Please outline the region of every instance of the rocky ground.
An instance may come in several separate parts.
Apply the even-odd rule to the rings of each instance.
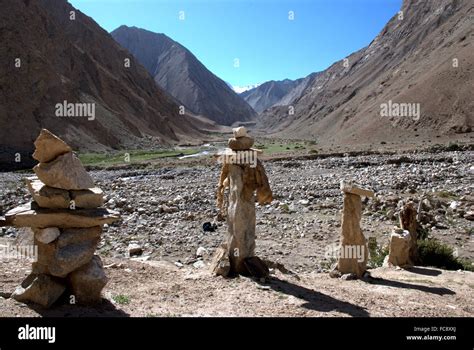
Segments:
[[[280,299],[295,304],[288,315],[317,315],[321,313],[357,315],[473,315],[468,301],[473,289],[472,272],[443,272],[439,277],[424,273],[395,272],[382,269],[373,270],[373,274],[381,273],[384,279],[396,278],[398,282],[380,282],[376,288],[363,288],[367,282],[330,280],[325,273],[336,259],[326,254],[338,241],[342,200],[339,184],[341,179],[352,179],[376,191],[376,197],[364,204],[362,227],[365,237],[376,237],[379,246],[387,244],[390,230],[396,223],[397,211],[404,201],[412,200],[420,210],[423,227],[432,236],[452,246],[460,257],[474,259],[473,170],[474,151],[459,152],[413,153],[389,155],[382,154],[304,159],[272,159],[264,163],[274,194],[275,201],[270,205],[257,208],[257,255],[282,264],[297,275],[275,275],[286,282],[276,280],[265,287],[245,278],[228,281],[206,277],[206,266],[214,249],[222,242],[226,229],[225,222],[216,221],[215,194],[220,168],[219,164],[205,160],[184,163],[175,162],[153,169],[96,170],[90,173],[107,195],[106,206],[121,212],[123,220],[106,228],[98,252],[110,264],[118,265],[119,269],[109,268],[111,281],[107,288],[108,292],[130,294],[132,302],[142,291],[153,294],[159,305],[135,305],[133,309],[122,308],[133,315],[157,314],[250,315],[255,306],[255,314],[270,315],[272,311],[279,315],[285,314],[284,310],[268,309],[268,313],[263,311],[268,303],[275,303]],[[2,173],[0,179],[0,210],[4,212],[18,204],[29,200],[29,195],[20,180],[26,173]],[[384,311],[383,306],[372,294],[394,290],[391,298],[399,304],[404,296],[396,296],[396,290],[414,294],[431,289],[431,285],[452,290],[455,294],[426,293],[427,297],[419,306]],[[252,299],[253,305],[242,309],[238,307],[242,300],[220,310],[211,303],[227,296]],[[21,267],[13,266],[19,271],[2,274],[3,284],[20,282],[23,277]],[[361,293],[364,303],[349,295],[351,291],[338,291],[338,283],[349,284]],[[450,305],[454,307],[450,313],[431,306],[428,312],[422,305],[431,305],[432,297],[446,308]],[[19,232],[12,228],[2,228],[3,239],[13,240]],[[218,226],[215,232],[205,232],[201,226],[206,222],[215,222]],[[251,298],[263,290],[275,296],[267,300]],[[406,278],[419,280],[421,288],[406,286]],[[0,309],[1,314],[9,315],[25,308],[5,310],[5,303]],[[184,302],[188,298],[201,307],[194,310]],[[174,289],[178,299],[162,292]],[[313,305],[324,301],[335,308]],[[236,295],[241,288],[248,288],[242,296]],[[204,291],[209,295],[208,302],[200,294]],[[285,291],[282,296],[273,290],[279,288]],[[140,283],[148,279],[152,286]],[[168,302],[175,306],[165,309]]]

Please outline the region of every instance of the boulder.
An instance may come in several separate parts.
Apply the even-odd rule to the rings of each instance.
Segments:
[[[64,281],[45,274],[30,274],[16,289],[11,296],[14,299],[20,302],[33,302],[47,308],[51,307],[61,296],[64,292],[66,288]]]
[[[73,200],[76,208],[96,208],[102,206],[104,203],[104,195],[102,190],[98,187],[94,187],[86,190],[74,190],[70,191],[71,200]]]
[[[71,199],[68,191],[67,190],[50,187],[45,185],[42,181],[35,177],[31,177],[26,179],[26,183],[29,191],[33,199],[40,207],[47,208],[69,208]]]
[[[33,229],[35,238],[38,242],[45,244],[48,244],[56,240],[59,236],[61,232],[60,231],[57,227],[50,227],[42,229],[38,228]]]
[[[8,225],[18,227],[22,227],[45,228],[49,227],[68,228],[81,228],[98,226],[106,224],[110,224],[118,220],[120,217],[118,212],[103,208],[91,209],[79,209],[75,210],[59,209],[50,209],[40,208],[32,202],[13,209],[5,214],[5,219]]]
[[[410,256],[411,240],[411,236],[409,231],[401,229],[397,229],[392,232],[390,239],[389,254],[384,263],[385,266],[398,266],[404,268],[414,266]]]
[[[88,173],[87,173],[78,157],[71,152],[68,152],[47,163],[40,163],[33,168],[36,174],[41,181],[48,186],[58,188],[69,190],[77,190],[88,189],[94,187],[94,182]]]
[[[57,157],[61,155],[73,151],[64,141],[59,138],[46,129],[42,129],[34,144],[36,148],[35,152],[33,154],[33,158],[37,160],[41,163],[49,162],[53,160]]]
[[[66,277],[68,274],[86,264],[93,258],[95,251],[100,240],[102,229],[100,226],[89,228],[85,228],[63,229],[60,235],[54,242],[47,244],[42,243],[37,240],[36,243],[38,247],[38,259],[34,266],[34,272],[39,273],[45,273],[59,277]]]
[[[252,147],[254,143],[254,139],[250,137],[246,136],[242,136],[244,137],[234,138],[230,138],[228,141],[228,147],[233,150],[235,151],[248,150]]]
[[[100,257],[94,256],[90,262],[79,269],[71,273],[68,277],[69,282],[72,294],[75,296],[77,302],[81,304],[92,304],[101,301],[101,292],[108,280],[103,269],[103,265]]]

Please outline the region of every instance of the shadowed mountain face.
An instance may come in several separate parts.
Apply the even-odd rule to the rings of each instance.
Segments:
[[[197,127],[197,122],[192,117],[179,115],[179,108],[166,93],[159,88],[145,69],[105,31],[90,18],[81,13],[64,0],[3,0],[0,15],[0,55],[4,63],[0,67],[0,170],[13,166],[25,167],[33,146],[33,142],[41,128],[47,128],[65,140],[76,150],[99,150],[140,146],[146,141],[161,144],[192,141],[202,136]],[[95,118],[72,116],[56,116],[56,105],[66,103],[87,103],[94,106]],[[21,162],[15,163],[16,154],[21,154]],[[131,60],[128,68],[126,63],[127,58]]]
[[[256,112],[260,113],[269,108],[275,106],[290,105],[292,101],[299,97],[313,77],[319,73],[314,73],[304,78],[293,80],[287,79],[280,81],[270,81],[262,84],[257,87],[239,94]]]
[[[402,7],[403,16],[395,15],[376,38],[368,46],[340,61],[313,77],[300,96],[293,100],[294,114],[289,115],[287,106],[278,106],[270,108],[261,115],[259,121],[262,128],[290,137],[316,138],[322,142],[350,144],[414,138],[419,134],[433,138],[440,134],[470,132],[474,122],[474,102],[472,95],[474,80],[474,47],[472,19],[474,15],[474,4],[467,0],[441,0],[425,1],[405,0]],[[397,115],[394,104],[412,104],[413,112],[402,113],[402,107]],[[396,113],[385,113],[388,106],[392,106],[391,111]],[[419,107],[419,116],[414,112]]]
[[[130,51],[143,65],[154,78],[157,84],[178,100],[188,109],[194,113],[202,115],[222,125],[230,125],[237,121],[250,121],[256,118],[256,112],[232,90],[227,84],[212,73],[187,49],[165,35],[152,32],[134,27],[122,26],[110,33],[118,43]]]

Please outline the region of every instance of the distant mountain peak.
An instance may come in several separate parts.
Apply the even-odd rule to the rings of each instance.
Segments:
[[[164,34],[155,33],[144,29],[121,26],[110,33],[118,43],[132,53],[135,58],[143,65],[154,78],[155,82],[189,110],[196,114],[202,115],[220,124],[230,125],[238,121],[250,121],[256,118],[256,113],[248,104],[235,93],[229,85],[211,72],[186,48]]]

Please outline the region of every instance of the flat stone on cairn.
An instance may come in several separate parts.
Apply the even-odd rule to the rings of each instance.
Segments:
[[[33,263],[32,272],[12,294],[13,299],[23,302],[33,302],[49,308],[66,292],[69,298],[82,305],[101,301],[101,292],[107,281],[100,258],[94,254],[99,244],[103,224],[111,224],[121,218],[118,213],[101,207],[104,202],[102,190],[94,186],[93,180],[67,144],[44,128],[35,142],[36,150],[33,157],[41,162],[33,169],[38,177],[26,178],[26,184],[34,201],[6,212],[4,220],[6,224],[18,227],[31,227],[34,233],[34,242],[38,249],[37,261]]]

